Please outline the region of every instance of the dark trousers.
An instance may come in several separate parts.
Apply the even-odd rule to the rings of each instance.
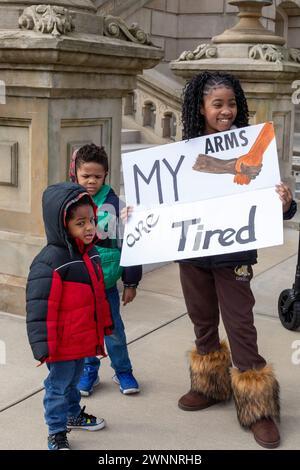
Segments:
[[[219,312],[220,310],[230,346],[233,365],[242,371],[250,369],[263,367],[266,363],[263,357],[258,354],[257,339],[257,333],[254,325],[253,310],[255,300],[250,287],[250,281],[253,275],[251,266],[246,266],[241,269],[230,267],[206,269],[187,263],[180,263],[180,277],[184,296],[188,312],[194,327],[196,338],[195,344],[199,354],[205,354],[220,349],[220,343],[218,330],[219,322]]]

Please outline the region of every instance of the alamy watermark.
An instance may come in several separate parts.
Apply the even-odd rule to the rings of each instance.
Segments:
[[[0,365],[5,365],[6,363],[6,345],[4,341],[2,340],[0,340]]]
[[[295,350],[292,354],[291,359],[293,365],[299,365],[300,363],[300,340],[294,340],[291,346],[292,349],[296,349]]]
[[[1,80],[0,81],[0,104],[6,104],[6,89],[5,82]]]

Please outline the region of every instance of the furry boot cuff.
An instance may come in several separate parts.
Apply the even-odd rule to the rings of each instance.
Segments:
[[[195,350],[190,353],[190,364],[191,386],[191,390],[196,392],[201,393],[207,397],[220,401],[225,401],[230,399],[231,395],[231,389],[230,370],[231,362],[230,353],[225,341],[222,341],[220,349],[218,350],[204,355],[200,354]]]
[[[279,385],[275,377],[272,366],[268,365],[258,370],[252,369],[242,372],[237,369],[231,369],[232,388],[237,411],[238,420],[243,427],[249,427],[262,418],[275,418],[279,419],[280,413],[279,390]]]

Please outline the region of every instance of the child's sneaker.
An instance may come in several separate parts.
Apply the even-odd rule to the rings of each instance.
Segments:
[[[67,427],[69,429],[79,429],[91,431],[96,431],[101,429],[105,427],[105,420],[102,418],[97,418],[84,412],[86,407],[84,406],[81,410],[81,411],[78,417],[74,417],[68,418]]]
[[[48,449],[51,450],[70,450],[69,441],[68,443],[67,434],[68,431],[63,431],[65,432],[61,432],[54,434],[50,434],[48,437]]]
[[[118,384],[119,384],[121,393],[126,394],[132,394],[137,393],[141,390],[139,390],[139,385],[137,381],[133,375],[132,372],[120,372],[122,373],[117,373],[113,376],[113,380]]]
[[[98,370],[96,367],[92,366],[85,366],[83,372],[83,373],[80,378],[77,388],[80,390],[81,396],[89,396],[92,392],[94,387],[99,384],[100,380],[99,381]]]

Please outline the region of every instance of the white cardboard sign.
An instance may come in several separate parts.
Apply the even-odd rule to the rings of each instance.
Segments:
[[[133,213],[126,225],[123,244],[121,264],[125,266],[189,258],[241,251],[281,244],[283,240],[282,219],[282,206],[273,186],[280,181],[276,145],[272,123],[266,123],[157,147],[150,149],[124,154],[122,159],[126,199],[126,204],[134,207]]]

